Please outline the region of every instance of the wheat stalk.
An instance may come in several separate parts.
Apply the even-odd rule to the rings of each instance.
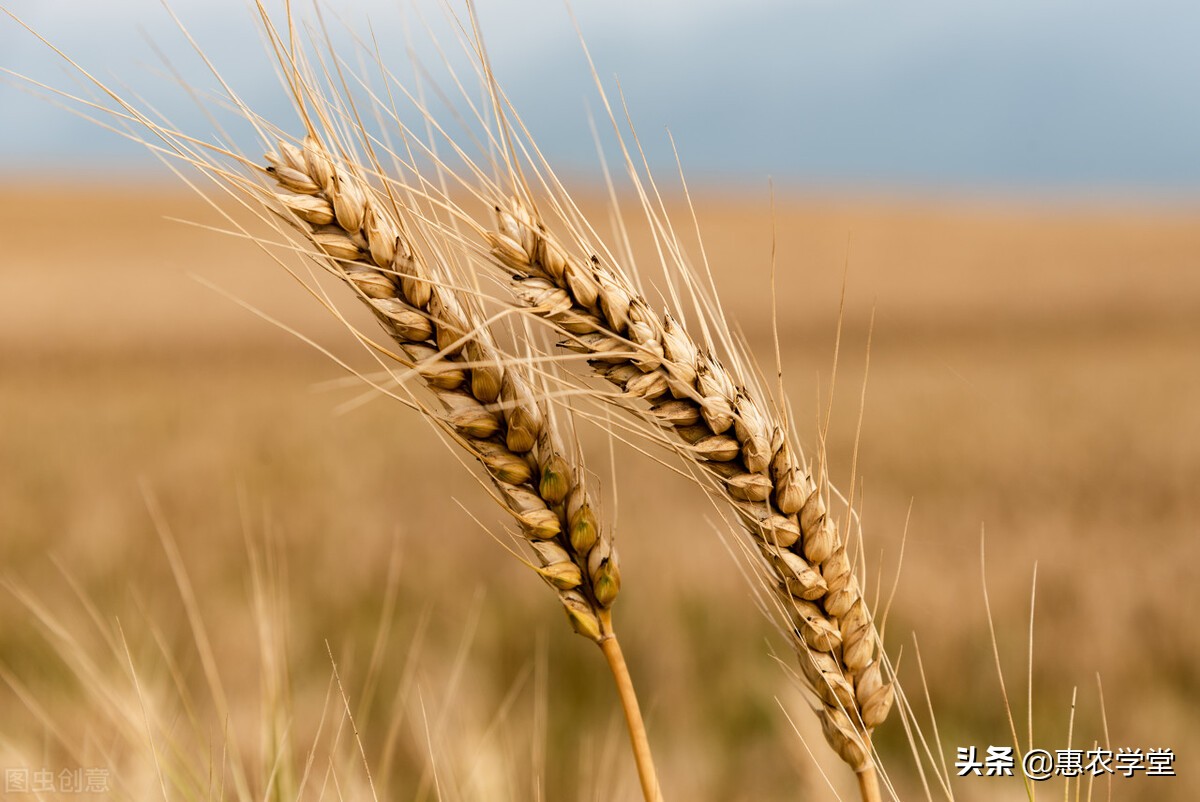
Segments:
[[[358,293],[403,353],[396,356],[410,366],[444,409],[437,419],[483,467],[497,491],[498,500],[517,523],[538,562],[536,570],[555,590],[575,631],[600,646],[612,671],[626,716],[646,802],[661,798],[637,699],[612,623],[612,607],[620,588],[620,574],[612,536],[601,526],[584,486],[583,469],[567,456],[550,416],[533,392],[527,365],[503,359],[472,303],[462,303],[437,271],[415,249],[394,204],[375,191],[353,165],[334,158],[312,130],[299,147],[280,140],[277,151],[267,155],[268,172],[280,187],[274,198],[285,218],[323,252],[331,269]]]
[[[698,344],[671,314],[656,315],[627,274],[592,253],[582,258],[554,240],[531,204],[511,197],[496,207],[496,228],[483,232],[495,262],[513,275],[512,287],[520,301],[567,335],[560,346],[589,356],[594,372],[619,388],[623,399],[646,401],[654,418],[683,440],[679,451],[705,471],[744,524],[762,554],[786,614],[804,678],[821,703],[818,712],[828,744],[857,773],[864,799],[878,799],[879,789],[871,752],[870,732],[885,720],[894,699],[893,683],[885,679],[881,642],[836,522],[827,507],[829,488],[811,475],[788,436],[789,429],[743,378]]]

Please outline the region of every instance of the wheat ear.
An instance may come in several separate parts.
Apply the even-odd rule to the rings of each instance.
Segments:
[[[612,623],[612,607],[620,588],[620,573],[612,537],[602,528],[585,489],[582,469],[569,459],[520,362],[506,364],[470,303],[462,304],[414,248],[394,207],[348,165],[333,157],[314,133],[308,134],[301,147],[280,141],[277,153],[267,154],[268,171],[282,190],[274,195],[285,217],[327,256],[333,271],[357,291],[445,411],[438,420],[478,460],[497,489],[499,501],[518,524],[538,562],[537,571],[554,588],[576,632],[600,645],[612,672],[625,711],[646,802],[661,799],[644,725]]]
[[[714,356],[698,345],[672,315],[657,316],[625,274],[593,255],[581,259],[553,239],[530,205],[514,198],[497,207],[497,230],[485,232],[494,260],[514,275],[513,288],[522,302],[568,335],[561,346],[590,356],[594,371],[621,389],[623,397],[647,401],[655,418],[685,441],[680,449],[714,479],[760,549],[787,614],[805,680],[822,703],[818,711],[828,743],[858,774],[865,799],[878,798],[878,784],[871,755],[870,732],[885,720],[894,699],[893,683],[885,680],[880,640],[834,517],[827,512],[826,489],[814,482],[789,441],[785,424]]]

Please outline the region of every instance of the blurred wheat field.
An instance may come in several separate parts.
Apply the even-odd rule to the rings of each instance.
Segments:
[[[202,687],[202,668],[140,486],[150,487],[175,535],[213,633],[213,647],[239,721],[254,741],[261,677],[248,593],[246,530],[274,539],[286,560],[287,646],[298,743],[315,730],[331,674],[327,640],[352,703],[367,701],[361,734],[372,756],[384,745],[395,687],[415,664],[386,799],[435,798],[430,755],[457,781],[437,785],[443,798],[565,799],[632,799],[636,792],[615,709],[584,641],[569,636],[524,567],[491,542],[472,516],[495,528],[497,512],[420,419],[385,399],[349,404],[362,394],[328,358],[191,278],[193,273],[352,360],[346,332],[251,244],[165,218],[222,225],[209,207],[185,193],[152,187],[10,185],[0,200],[6,227],[0,264],[0,557],[5,573],[88,631],[52,556],[78,578],[106,622],[118,617],[137,657],[153,664],[147,619],[160,625],[189,684]],[[1190,719],[1200,703],[1200,637],[1190,620],[1200,608],[1194,567],[1200,554],[1200,231],[1195,209],[791,198],[776,203],[778,321],[787,390],[810,448],[828,399],[843,277],[848,285],[828,451],[833,479],[849,487],[870,317],[875,314],[858,468],[871,587],[891,584],[911,503],[904,567],[887,631],[890,652],[905,649],[900,679],[919,697],[912,632],[916,631],[948,763],[958,746],[1010,743],[983,611],[979,557],[981,524],[987,531],[988,580],[1010,692],[1022,720],[1028,611],[1034,563],[1038,572],[1033,694],[1036,745],[1067,749],[1072,688],[1079,687],[1076,732],[1098,736],[1097,672],[1102,676],[1111,746],[1175,749],[1178,779],[1114,779],[1113,799],[1192,800],[1200,788],[1191,770],[1200,740]],[[618,608],[669,798],[695,800],[834,798],[782,711],[804,705],[769,654],[774,637],[726,555],[701,491],[618,443],[619,480],[602,479],[624,558],[625,589]],[[728,311],[761,356],[773,353],[769,288],[772,213],[763,195],[700,194],[696,201],[708,254]],[[72,683],[15,597],[0,594],[0,660],[39,693],[66,727],[89,728],[89,690]],[[48,766],[68,765],[12,690],[0,688],[0,766],[40,754]],[[898,720],[876,736],[901,798],[923,798]],[[397,598],[377,694],[366,687],[393,555],[399,554]],[[955,785],[956,799],[1019,798],[1020,782],[965,777]],[[631,220],[635,252],[652,261],[649,237]],[[444,477],[453,477],[461,507],[441,501]],[[791,717],[812,745],[821,741],[805,716]],[[581,432],[599,455],[608,449],[602,432]],[[684,547],[698,532],[710,548]]]

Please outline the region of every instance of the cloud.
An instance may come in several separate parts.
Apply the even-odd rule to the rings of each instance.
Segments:
[[[573,3],[601,76],[613,87],[616,73],[653,158],[669,164],[663,125],[674,129],[692,171],[713,174],[772,175],[832,183],[1048,186],[1132,186],[1200,189],[1200,105],[1200,51],[1192,41],[1200,25],[1200,4],[1178,0],[975,0],[760,2],[732,5],[715,0]],[[548,154],[572,170],[596,164],[584,104],[598,108],[588,68],[564,5],[557,0],[480,0],[480,15],[497,71]],[[203,65],[191,54],[156,0],[112,0],[103,4],[58,0],[8,0],[11,7],[89,67],[161,102],[189,126],[201,119],[180,104],[180,92],[162,79],[148,38],[163,47],[191,83],[205,83]],[[285,102],[268,71],[247,0],[174,0],[173,6],[206,49],[258,108],[286,116]],[[58,111],[5,87],[0,95],[8,124],[0,132],[0,150],[12,162],[93,157],[96,152],[135,154]],[[430,2],[417,14],[397,0],[325,2],[360,32],[369,17],[389,59],[403,72],[408,43],[432,63],[439,57],[421,29],[423,13],[443,38],[452,31]],[[0,24],[0,65],[62,85],[64,75],[46,50],[9,24]]]

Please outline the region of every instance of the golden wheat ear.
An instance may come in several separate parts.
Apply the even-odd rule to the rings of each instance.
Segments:
[[[537,558],[539,574],[555,588],[577,633],[598,642],[608,635],[610,611],[620,589],[620,574],[611,537],[599,524],[584,484],[582,466],[572,463],[520,363],[502,357],[487,328],[411,244],[394,212],[352,168],[338,162],[315,135],[308,135],[301,148],[284,142],[266,158],[280,191],[275,195],[286,217],[324,254],[328,268],[354,289],[401,351],[395,355],[414,370],[418,379],[438,401],[442,411],[429,413],[482,465],[497,491],[496,497],[521,528]]]
[[[534,393],[535,379],[525,363],[502,356],[470,297],[461,298],[442,271],[420,252],[393,204],[370,186],[358,168],[335,157],[315,132],[310,132],[300,147],[281,140],[266,169],[279,186],[275,196],[281,215],[322,253],[328,269],[354,289],[401,351],[394,356],[411,368],[441,406],[441,412],[421,408],[480,464],[495,487],[495,497],[517,524],[536,560],[536,572],[554,589],[575,631],[600,646],[612,671],[627,720],[646,800],[661,799],[645,728],[613,624],[612,609],[622,583],[612,535],[600,523],[584,483],[585,470],[564,446],[553,417]]]
[[[517,298],[564,333],[563,347],[589,356],[594,373],[619,388],[623,400],[648,405],[653,419],[677,434],[683,445],[678,451],[702,469],[745,526],[770,570],[781,607],[787,613],[803,676],[821,703],[818,712],[828,744],[862,779],[866,799],[878,798],[870,740],[871,731],[885,720],[894,700],[894,685],[885,678],[882,645],[836,522],[826,506],[829,489],[816,482],[788,437],[789,426],[772,412],[774,406],[757,397],[750,378],[735,373],[695,340],[673,315],[655,313],[629,276],[593,253],[575,251],[552,237],[548,224],[525,202],[512,197],[497,208],[495,229],[484,233],[496,264],[515,276],[512,287]]]

